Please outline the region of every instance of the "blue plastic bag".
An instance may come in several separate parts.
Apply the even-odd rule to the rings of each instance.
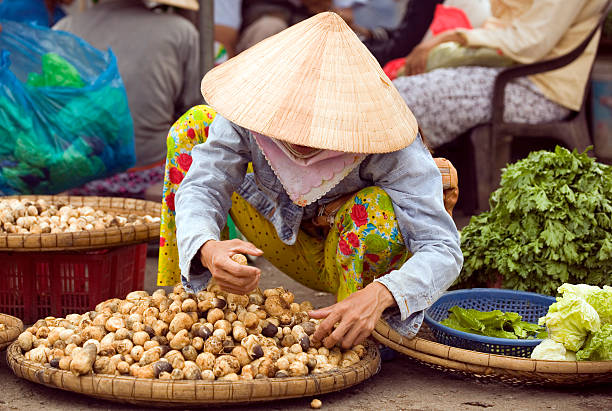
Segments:
[[[111,51],[103,53],[72,34],[52,30],[38,26],[8,21],[0,21],[2,28],[0,35],[0,194],[53,194],[123,171],[134,165],[135,161],[133,124],[123,83],[119,74],[115,58]]]

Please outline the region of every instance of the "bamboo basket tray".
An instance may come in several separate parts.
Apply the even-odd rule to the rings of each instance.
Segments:
[[[149,405],[157,407],[181,407],[258,402],[317,395],[344,389],[357,384],[375,375],[380,370],[380,354],[374,342],[368,340],[364,345],[367,350],[365,357],[353,366],[330,372],[300,377],[272,378],[238,382],[191,380],[170,381],[155,379],[144,379],[127,376],[86,375],[78,377],[69,372],[45,366],[26,360],[16,343],[12,344],[7,351],[7,362],[17,376],[37,383],[102,399],[139,405]]]
[[[451,373],[476,378],[482,381],[499,381],[515,385],[539,385],[556,386],[583,385],[601,383],[612,383],[612,361],[591,362],[587,361],[547,361],[484,353],[453,347],[435,342],[433,335],[425,324],[416,338],[410,339],[403,337],[394,330],[383,320],[379,320],[371,336],[381,343],[420,362],[432,368]]]
[[[160,230],[160,222],[120,227],[113,227],[102,230],[94,230],[71,233],[21,234],[0,234],[0,251],[28,252],[47,251],[64,251],[97,249],[146,242],[158,238]],[[28,199],[32,200],[43,199],[51,203],[63,202],[77,207],[86,206],[105,211],[127,216],[128,214],[161,216],[161,203],[136,199],[113,197],[49,196],[23,195],[25,196],[14,196],[0,197],[0,199]]]
[[[7,326],[7,329],[3,331],[0,331],[0,351],[4,349],[12,343],[19,335],[23,330],[23,322],[19,319],[15,317],[5,314],[0,313],[0,324],[3,324]]]

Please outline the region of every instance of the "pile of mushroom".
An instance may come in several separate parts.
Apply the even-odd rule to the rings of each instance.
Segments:
[[[90,206],[77,207],[59,202],[52,204],[42,198],[35,201],[14,199],[0,200],[0,234],[5,233],[29,234],[75,232],[89,230],[103,230],[110,227],[118,227],[159,222],[159,217],[153,217],[149,215],[142,216],[131,214],[127,216],[122,216],[100,210],[96,210]]]
[[[38,321],[18,337],[17,344],[25,354],[25,359],[82,375],[90,373],[179,380],[249,380],[255,378],[299,376],[324,372],[355,364],[365,355],[366,349],[360,344],[347,351],[336,347],[330,350],[314,343],[311,337],[319,322],[309,318],[307,311],[312,309],[310,302],[296,303],[292,293],[282,288],[258,290],[248,295],[227,294],[214,285],[193,295],[178,284],[169,295],[162,288],[150,295],[144,291],[130,292],[125,300],[113,299],[101,303],[92,311],[82,315],[72,314],[62,318],[49,317]]]

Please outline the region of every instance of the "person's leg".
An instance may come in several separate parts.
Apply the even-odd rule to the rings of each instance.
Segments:
[[[317,290],[335,293],[338,287],[338,279],[336,274],[325,269],[324,256],[324,240],[310,236],[300,229],[295,245],[286,245],[279,238],[274,226],[243,198],[234,192],[230,214],[238,229],[248,240],[264,251],[264,257],[277,268],[295,280],[308,287]]]
[[[432,147],[437,147],[452,140],[472,128],[490,120],[493,89],[496,76],[500,69],[480,67],[458,67],[454,68],[438,69],[421,75],[402,77],[395,80],[394,84],[415,116],[425,136]],[[552,102],[538,92],[536,87],[527,78],[511,83],[506,87],[505,102],[506,109],[505,116],[506,120],[519,122],[536,123],[563,118],[569,114],[568,110]]]
[[[341,300],[364,287],[378,277],[400,267],[410,255],[405,246],[395,215],[390,197],[380,187],[372,186],[361,190],[342,206],[336,215],[334,225],[326,241],[326,268],[335,273],[339,281],[337,299]]]
[[[160,234],[160,246],[157,285],[162,286],[174,285],[180,282],[180,273],[176,235],[174,198],[180,183],[189,169],[192,161],[190,153],[194,146],[206,141],[208,133],[208,127],[217,113],[208,106],[200,105],[192,108],[179,118],[170,129],[167,139],[167,152],[162,199],[162,208]]]

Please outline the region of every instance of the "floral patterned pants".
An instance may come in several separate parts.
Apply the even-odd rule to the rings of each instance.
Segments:
[[[480,124],[488,122],[491,117],[491,104],[495,79],[501,68],[477,67],[458,67],[454,68],[443,68],[419,75],[400,77],[392,81],[415,116],[429,144],[434,147],[450,142],[463,133]],[[506,88],[504,120],[513,122],[535,124],[559,120],[568,116],[570,111],[545,97],[534,83],[527,78],[519,78],[509,83]]]
[[[248,240],[264,251],[264,257],[280,270],[301,283],[311,288],[336,294],[339,300],[362,288],[373,280],[401,266],[410,255],[406,248],[395,216],[391,199],[380,187],[366,187],[353,195],[337,212],[334,224],[325,238],[312,236],[300,229],[295,245],[287,245],[280,240],[273,225],[245,200],[234,192],[230,214],[236,226]],[[209,126],[216,113],[208,106],[196,106],[183,115],[171,128],[167,141],[168,152],[165,176],[162,212],[158,285],[172,285],[180,281],[174,219],[174,195],[191,164],[190,152],[193,146],[206,141]]]

